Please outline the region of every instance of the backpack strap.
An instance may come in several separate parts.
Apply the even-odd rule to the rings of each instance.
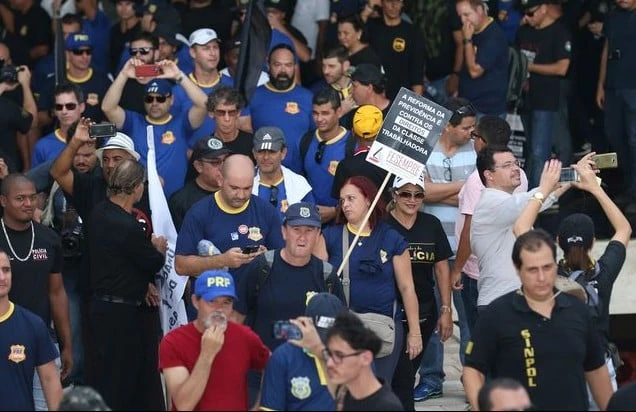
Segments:
[[[352,132],[349,132],[349,136],[345,145],[345,158],[349,158],[354,156],[355,150],[357,142],[357,138],[356,137]]]
[[[334,267],[328,262],[323,260],[322,262],[323,270],[323,277],[326,288],[328,293],[333,293],[333,282],[331,279],[331,275],[333,271]]]
[[[299,151],[301,160],[303,165],[304,165],[305,158],[312,140],[315,134],[315,130],[311,130],[307,132],[301,137],[299,144]]]

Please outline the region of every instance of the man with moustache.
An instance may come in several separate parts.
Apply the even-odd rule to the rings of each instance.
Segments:
[[[295,70],[296,66],[294,49],[285,44],[279,44],[272,48],[268,58],[270,81],[256,89],[249,105],[254,131],[264,126],[274,126],[279,128],[283,131],[287,141],[288,151],[286,156],[283,160],[283,165],[297,173],[301,173],[302,163],[298,150],[298,144],[302,136],[313,127],[312,110],[312,92],[295,83]]]
[[[350,69],[349,55],[347,50],[343,46],[339,45],[328,50],[322,58],[322,69],[323,79],[314,84],[311,89],[315,93],[325,88],[330,87],[334,89],[338,94],[341,101],[342,112],[341,117],[358,106],[353,99],[352,92],[352,81],[348,74]]]

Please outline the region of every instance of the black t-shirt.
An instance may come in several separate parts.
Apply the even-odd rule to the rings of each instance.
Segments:
[[[436,314],[436,308],[433,289],[435,284],[434,273],[434,263],[453,257],[453,253],[440,221],[437,217],[427,213],[419,212],[412,227],[408,230],[390,214],[386,221],[397,230],[408,242],[415,289],[419,305],[420,319],[429,318]]]
[[[513,378],[526,387],[533,405],[539,410],[588,410],[588,398],[584,373],[597,369],[605,364],[605,357],[597,331],[584,303],[574,296],[562,293],[556,296],[551,318],[546,318],[531,310],[521,292],[517,290],[504,295],[491,303],[481,312],[471,335],[471,342],[466,349],[465,366],[471,367],[492,378],[503,377]]]
[[[255,162],[252,150],[254,146],[254,141],[253,134],[240,130],[239,131],[237,138],[232,141],[228,142],[223,142],[225,146],[230,149],[233,154],[242,154],[248,156]],[[218,138],[222,141],[224,139]]]
[[[517,35],[517,44],[521,50],[534,56],[534,64],[552,64],[562,59],[569,59],[571,55],[571,44],[569,31],[560,22],[556,22],[540,30],[526,25],[521,26]],[[563,77],[554,75],[542,75],[531,72],[529,82],[529,88],[527,101],[527,109],[532,110],[558,111],[560,102],[560,82]]]
[[[423,32],[426,54],[426,75],[429,80],[433,81],[450,74],[453,70],[455,51],[455,43],[452,31],[459,31],[463,28],[461,21],[456,11],[454,0],[428,0],[424,2],[410,2],[408,14],[412,18],[414,23]]]
[[[116,75],[115,71],[119,64],[122,53],[125,47],[127,47],[136,35],[141,32],[141,23],[139,22],[124,33],[121,32],[121,27],[119,23],[113,25],[110,30],[110,47],[109,51],[110,69],[114,76]]]
[[[211,5],[200,8],[188,8],[187,3],[175,2],[173,5],[180,15],[183,29],[182,34],[189,37],[192,32],[201,28],[211,28],[215,30],[220,40],[223,41],[229,40],[231,35],[231,25],[234,17],[233,10],[235,6],[234,2],[229,0],[213,0]]]
[[[12,285],[9,297],[11,301],[29,310],[39,316],[48,327],[51,322],[51,315],[49,295],[50,277],[54,274],[61,274],[63,265],[63,261],[60,237],[51,229],[33,221],[34,238],[32,252],[28,255],[33,237],[31,228],[21,231],[16,231],[5,226],[13,252],[4,233],[0,233],[0,248],[6,251],[10,259],[12,274]],[[21,260],[28,256],[27,260],[23,262],[17,259],[16,254]]]
[[[636,382],[632,382],[620,388],[611,397],[607,406],[607,411],[632,411],[635,409],[636,401]]]
[[[349,61],[351,66],[354,67],[364,63],[371,64],[381,69],[382,67],[382,62],[380,58],[371,46],[368,46],[349,56]]]
[[[16,167],[22,164],[17,144],[16,132],[27,133],[31,127],[32,119],[32,115],[23,109],[18,104],[4,96],[0,96],[0,150],[9,158],[9,162]],[[14,168],[12,171],[16,171]]]
[[[47,12],[36,1],[33,6],[24,14],[17,12],[13,12],[15,33],[24,41],[28,49],[41,45],[51,45],[52,37],[50,34],[51,23],[51,19]]]
[[[346,393],[343,405],[343,410],[348,411],[403,411],[404,407],[398,397],[392,392],[390,385],[385,384],[377,391],[366,398],[358,399],[353,398],[349,392]]]
[[[606,87],[609,89],[632,89],[636,88],[636,76],[633,75],[636,70],[636,44],[634,40],[636,37],[636,10],[627,10],[617,6],[606,18],[603,28],[603,33],[608,42],[608,53]]]
[[[411,88],[412,85],[423,85],[425,56],[424,47],[424,40],[421,32],[412,24],[402,20],[397,26],[387,26],[382,18],[368,20],[367,25],[369,36],[369,43],[381,59],[387,78],[387,86],[386,95],[389,99],[393,99],[401,87]]]
[[[186,185],[171,196],[168,202],[172,218],[177,231],[179,231],[185,215],[192,205],[206,196],[213,194],[215,192],[208,191],[202,188],[193,180],[186,183]]]
[[[134,79],[129,79],[125,84],[119,104],[125,110],[129,110],[146,115],[146,112],[144,104],[145,89],[146,85],[140,83]]]
[[[89,221],[88,240],[92,290],[97,296],[108,295],[115,296],[127,299],[142,301],[147,289],[147,284],[153,281],[155,275],[163,266],[165,259],[162,253],[156,250],[134,216],[109,200],[105,200],[94,207],[91,212],[91,217]]]

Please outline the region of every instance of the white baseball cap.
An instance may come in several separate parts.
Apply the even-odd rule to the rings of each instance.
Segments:
[[[406,179],[399,176],[396,176],[393,183],[393,188],[398,189],[402,188],[405,185],[410,183],[411,184],[421,187],[424,192],[425,190],[424,179],[424,175],[423,173],[417,178],[412,178]]]
[[[190,46],[199,45],[204,45],[214,40],[220,42],[220,41],[215,30],[208,28],[203,28],[195,31],[190,35],[189,40]]]

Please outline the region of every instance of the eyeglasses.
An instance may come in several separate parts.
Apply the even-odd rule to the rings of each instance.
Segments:
[[[146,95],[144,99],[145,103],[150,104],[151,104],[155,101],[159,103],[165,103],[168,97],[169,96],[155,95]]]
[[[215,109],[214,114],[219,117],[224,117],[226,116],[233,117],[237,115],[238,111],[237,109],[227,110]]]
[[[74,103],[68,103],[64,104],[55,104],[55,110],[57,111],[61,111],[65,108],[70,111],[73,110],[75,110],[77,108],[78,104]]]
[[[84,54],[88,56],[91,56],[92,54],[92,49],[72,49],[71,51],[73,55],[78,56]]]
[[[138,54],[144,55],[144,56],[149,54],[153,49],[152,47],[146,47],[132,48],[133,47],[129,48],[129,52],[131,56],[134,56]]]
[[[323,158],[326,145],[326,141],[322,141],[318,143],[318,148],[315,155],[315,162],[319,164],[321,163]]]
[[[396,191],[397,196],[403,199],[411,199],[420,200],[424,199],[425,195],[425,193],[420,191],[416,192],[414,192],[405,190],[403,191]]]
[[[333,352],[328,349],[329,348],[324,348],[322,352],[325,360],[331,359],[334,363],[338,365],[343,363],[344,359],[350,357],[357,356],[364,352],[363,350],[358,351],[348,354],[343,354],[339,352]]]
[[[270,189],[270,195],[269,202],[275,207],[279,206],[278,205],[278,195],[279,191],[278,186],[271,186]]]
[[[487,141],[483,136],[478,134],[474,131],[471,131],[470,135],[473,140],[480,139],[485,143],[487,143]]]
[[[445,169],[444,172],[444,179],[448,182],[452,182],[452,165],[451,158],[448,157],[443,159],[443,165]]]
[[[496,165],[494,166],[495,168],[508,169],[512,168],[513,166],[519,168],[520,168],[520,161],[518,160],[514,160],[516,161],[510,161],[505,163],[501,165]]]
[[[529,17],[533,17],[536,12],[537,12],[540,7],[539,5],[532,10],[528,10],[524,12],[525,16]]]

